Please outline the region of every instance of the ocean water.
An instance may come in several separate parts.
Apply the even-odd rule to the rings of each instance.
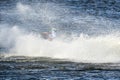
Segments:
[[[120,78],[119,73],[120,75],[120,69],[119,65],[120,59],[120,7],[120,0],[0,0],[0,57],[0,79],[3,80],[119,80]],[[50,41],[42,38],[41,33],[45,32],[49,32],[52,28],[56,28],[57,32],[56,31],[57,36],[54,40]]]
[[[54,59],[41,57],[27,57],[21,56],[17,57],[13,56],[15,57],[11,57],[3,58],[3,56],[0,60],[0,79],[3,80],[119,80],[120,78],[120,65],[119,63],[115,64],[117,63],[80,63],[72,62],[65,60]]]

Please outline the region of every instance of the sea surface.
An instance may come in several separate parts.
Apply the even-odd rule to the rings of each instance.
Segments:
[[[117,64],[113,63],[100,63],[102,64],[95,63],[97,64],[89,63],[78,63],[72,62],[65,60],[52,59],[50,58],[36,57],[34,58],[21,56],[17,57],[15,57],[11,56],[13,57],[1,58],[0,61],[0,79],[3,80],[119,80],[120,78],[120,65],[118,62]]]
[[[0,0],[0,80],[120,80],[120,0]],[[57,37],[52,41],[46,40],[41,37],[41,33],[45,32],[49,32],[52,28],[56,28],[57,32],[56,31]]]

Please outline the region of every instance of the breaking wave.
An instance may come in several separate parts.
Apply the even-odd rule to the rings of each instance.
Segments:
[[[42,57],[49,57],[53,58],[66,59],[78,62],[119,62],[120,60],[120,42],[119,29],[120,23],[119,25],[119,20],[114,20],[108,19],[104,17],[98,17],[86,14],[87,13],[80,12],[76,15],[72,12],[73,11],[64,5],[60,5],[53,3],[38,3],[37,5],[31,4],[31,5],[18,2],[15,7],[15,8],[10,11],[6,10],[1,11],[1,14],[4,15],[2,18],[3,21],[1,21],[0,28],[0,46],[1,54],[3,54],[6,56],[21,56]],[[57,35],[58,37],[52,41],[42,39],[41,35],[39,34],[45,31],[49,31],[50,27],[55,27],[57,30]]]

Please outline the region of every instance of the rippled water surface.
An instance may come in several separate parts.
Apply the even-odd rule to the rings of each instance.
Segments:
[[[119,80],[120,78],[120,64],[110,63],[103,64],[81,63],[76,63],[63,60],[61,62],[61,60],[46,58],[40,58],[22,57],[10,57],[6,58],[1,58],[0,61],[0,79],[3,80],[36,80],[69,80]]]

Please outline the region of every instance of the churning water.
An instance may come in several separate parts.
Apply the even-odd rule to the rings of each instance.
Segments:
[[[120,24],[119,20],[120,16],[119,11],[119,7],[118,3],[120,3],[119,0],[113,1],[112,0],[104,2],[105,1],[100,1],[94,0],[91,2],[87,1],[78,1],[72,0],[56,1],[58,0],[53,1],[47,0],[48,1],[40,0],[42,1],[37,0],[33,1],[20,0],[16,1],[12,0],[7,1],[0,1],[1,6],[0,7],[1,20],[0,23],[0,49],[1,54],[10,55],[32,56],[47,57],[65,59],[73,60],[79,62],[119,62],[120,60],[120,31],[119,33],[120,28]],[[40,33],[47,31],[48,31],[53,27],[57,29],[57,38],[52,41],[49,41],[42,39]]]

